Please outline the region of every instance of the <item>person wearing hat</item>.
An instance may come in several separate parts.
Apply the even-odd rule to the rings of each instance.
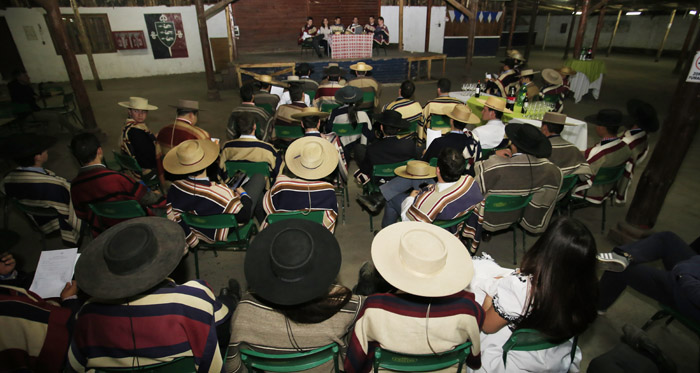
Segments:
[[[555,70],[547,68],[542,70],[542,77],[545,83],[545,85],[539,93],[539,98],[543,101],[555,104],[555,111],[561,113],[564,107],[563,100],[568,91],[567,87],[563,85],[562,75]]]
[[[255,97],[253,85],[249,83],[246,83],[238,90],[241,98],[241,105],[233,109],[229,117],[227,127],[227,136],[230,141],[240,136],[240,132],[237,127],[237,124],[241,117],[245,115],[251,115],[254,117],[257,128],[262,135],[267,135],[269,131],[267,129],[271,120],[271,115],[264,109],[255,105],[254,100]],[[262,141],[268,138],[263,136]]]
[[[431,117],[434,114],[442,116],[446,112],[451,111],[457,104],[463,104],[463,102],[456,98],[449,96],[451,89],[451,83],[449,79],[445,78],[440,78],[437,83],[437,97],[427,102],[423,109],[423,115],[427,126],[430,127]],[[425,128],[420,128],[418,132],[418,138],[425,139]],[[444,130],[448,132],[448,129]]]
[[[373,294],[367,298],[353,329],[344,366],[346,373],[371,372],[374,346],[379,345],[384,349],[406,354],[434,354],[450,350],[468,341],[472,344],[466,363],[473,370],[480,366],[480,340],[479,333],[484,321],[484,310],[474,299],[474,295],[464,290],[473,278],[474,268],[471,257],[460,241],[449,232],[437,226],[420,222],[400,222],[381,230],[374,238],[371,249],[372,263],[381,277],[398,291],[397,292]]]
[[[477,99],[478,102],[484,105],[482,110],[481,117],[486,123],[474,129],[472,133],[478,138],[483,149],[493,149],[499,147],[503,141],[505,133],[505,125],[502,121],[503,114],[513,112],[505,107],[506,101],[500,98],[491,96],[486,99]]]
[[[362,135],[350,135],[341,137],[341,142],[346,149],[349,145],[358,141],[362,144],[367,144],[367,137],[371,138],[372,130],[372,123],[367,112],[360,109],[363,98],[363,92],[360,88],[353,86],[346,86],[336,91],[334,97],[336,102],[342,105],[332,110],[325,127],[324,132],[328,133],[333,131],[333,124],[349,124],[354,128],[361,125],[362,131]]]
[[[272,85],[281,85],[281,83],[273,80],[270,75],[256,75],[255,78],[255,83],[258,89],[254,93],[254,103],[258,105],[263,104],[271,105],[270,106],[273,110],[276,109],[280,100],[280,96],[276,94],[271,93]]]
[[[636,99],[632,99],[627,102],[627,109],[631,119],[628,125],[630,129],[624,132],[622,139],[629,147],[632,152],[632,156],[636,165],[639,165],[647,156],[649,147],[647,135],[657,131],[659,127],[659,123],[657,113],[653,106],[646,102]]]
[[[195,139],[205,139],[209,140],[211,137],[207,131],[197,126],[198,120],[198,114],[200,110],[198,101],[179,99],[176,105],[168,105],[176,109],[176,118],[174,123],[166,126],[161,129],[156,136],[159,149],[159,159],[170,151],[174,147],[186,140]]]
[[[347,84],[346,83],[345,79],[341,79],[341,69],[335,64],[328,66],[326,70],[327,78],[322,81],[318,87],[314,98],[313,105],[320,108],[323,103],[328,103],[335,104],[335,93]]]
[[[300,45],[309,39],[311,39],[311,43],[314,50],[320,59],[323,57],[320,47],[320,42],[323,38],[323,35],[318,33],[318,29],[313,24],[313,17],[307,17],[306,23],[301,29],[300,35],[298,39],[298,43]]]
[[[292,115],[300,112],[305,108],[310,106],[303,99],[309,97],[302,90],[300,84],[291,84],[288,92],[291,102],[278,107],[273,118],[273,121],[275,128],[279,126],[299,126],[299,121],[292,118]],[[275,139],[272,140],[285,141],[288,139]]]
[[[319,111],[316,107],[301,108],[301,111],[292,115],[293,119],[301,122],[301,125],[304,131],[304,136],[319,137],[325,139],[334,146],[338,153],[338,168],[340,181],[345,183],[348,179],[348,166],[345,155],[345,152],[339,136],[334,132],[320,133],[321,120],[326,118],[331,114]]]
[[[629,118],[623,116],[622,112],[616,109],[601,109],[598,113],[584,117],[585,121],[595,125],[595,132],[602,140],[586,150],[584,154],[594,176],[585,183],[577,185],[572,196],[576,198],[582,198],[591,203],[598,204],[603,203],[612,190],[616,189],[615,202],[621,204],[625,202],[627,189],[633,175],[634,163],[632,152],[625,142],[617,135],[619,128],[629,122]],[[592,185],[595,176],[601,168],[616,167],[625,164],[625,171],[617,184]]]
[[[360,106],[361,109],[372,109],[378,105],[381,92],[381,84],[371,77],[367,76],[367,72],[373,70],[373,67],[362,62],[350,65],[350,69],[355,73],[356,77],[352,79],[348,82],[348,85],[358,87],[364,92],[374,92],[374,102],[363,102]]]
[[[166,205],[165,199],[159,191],[151,191],[142,183],[136,181],[124,174],[108,169],[103,163],[104,157],[103,149],[96,135],[92,133],[82,133],[73,137],[70,144],[71,152],[81,166],[76,177],[72,180],[70,193],[72,202],[77,216],[88,223],[94,237],[108,228],[125,220],[121,219],[99,218],[88,205],[95,203],[131,200],[138,201],[148,215],[156,215],[156,210],[165,209]]]
[[[68,357],[71,368],[79,372],[97,368],[136,367],[168,362],[183,356],[194,357],[197,372],[219,372],[223,370],[223,361],[220,349],[225,347],[230,335],[229,320],[238,298],[237,289],[227,289],[217,298],[205,280],[196,279],[179,285],[169,277],[181,261],[186,243],[182,230],[176,223],[160,217],[141,217],[112,227],[89,244],[82,253],[75,266],[75,277],[80,289],[91,297],[79,310]],[[230,286],[238,284],[233,280]]]
[[[243,296],[231,321],[232,336],[228,351],[227,372],[244,372],[238,351],[242,348],[255,350],[269,354],[278,354],[310,350],[336,342],[345,340],[363,304],[364,297],[353,295],[350,289],[335,282],[342,262],[340,247],[333,235],[317,223],[298,219],[289,219],[270,225],[257,235],[245,257],[244,270],[249,289]],[[329,372],[334,368],[330,361],[311,371]],[[345,344],[340,343],[344,356]]]
[[[478,139],[473,136],[471,131],[466,129],[467,124],[480,124],[479,118],[471,112],[468,106],[461,103],[451,106],[444,106],[445,111],[440,114],[449,118],[450,126],[449,132],[438,138],[433,141],[423,155],[422,160],[429,162],[433,158],[437,158],[442,149],[447,148],[453,148],[462,154],[469,162],[469,172],[473,173],[471,167],[474,162],[481,159],[481,146]]]
[[[338,165],[338,153],[334,146],[326,140],[315,136],[306,136],[292,142],[285,153],[285,167],[283,174],[279,176],[272,187],[264,194],[262,206],[266,215],[280,212],[297,211],[324,211],[323,224],[329,231],[334,232],[338,211],[338,204],[333,184],[323,180],[334,173]],[[266,219],[261,225],[261,230],[267,226]]]
[[[308,94],[306,94],[302,87],[304,84],[299,77],[294,75],[290,75],[285,80],[280,81],[288,85],[288,86],[283,92],[277,105],[275,109],[278,110],[282,106],[287,104],[291,104],[296,101],[304,102],[305,106],[310,106],[311,100]],[[295,100],[291,96],[291,92],[293,87],[297,87],[301,97]]]
[[[524,57],[518,50],[512,49],[507,51],[507,56],[512,59],[513,59],[515,63],[514,64],[513,68],[515,68],[517,72],[518,71],[519,71],[521,67],[526,61]]]
[[[567,66],[563,66],[556,70],[559,73],[562,78],[562,83],[566,90],[565,95],[566,93],[567,95],[570,90],[570,77],[576,74],[577,72],[573,69]]]
[[[567,116],[560,113],[548,112],[543,115],[542,123],[540,130],[549,140],[552,146],[552,151],[551,156],[547,158],[558,167],[562,172],[563,176],[574,175],[579,175],[580,180],[587,180],[592,174],[591,169],[581,151],[573,144],[567,141],[561,137],[561,133],[565,127],[573,125],[566,122]]]
[[[13,160],[19,166],[8,173],[0,183],[0,189],[6,196],[14,198],[23,204],[36,207],[51,208],[56,210],[58,216],[52,217],[31,215],[44,234],[60,230],[62,240],[68,247],[74,247],[78,245],[81,235],[82,220],[77,217],[70,195],[71,185],[67,180],[44,168],[45,163],[49,160],[48,150],[57,142],[55,138],[47,136],[21,133],[12,135],[8,138],[4,139],[2,148],[6,157]]]
[[[506,151],[498,154],[475,164],[475,178],[481,189],[482,194],[487,198],[490,194],[527,195],[532,194],[531,202],[522,210],[510,212],[488,212],[483,217],[483,228],[490,232],[495,232],[509,227],[521,218],[520,226],[531,233],[541,233],[546,229],[554,209],[557,198],[562,185],[563,177],[561,170],[554,164],[547,159],[552,154],[552,146],[543,133],[536,127],[529,124],[511,123],[505,129],[509,142]]]
[[[410,123],[415,122],[418,124],[417,128],[423,128],[425,121],[423,114],[423,109],[420,103],[416,102],[412,98],[415,92],[415,85],[411,80],[407,80],[401,83],[398,93],[399,97],[393,101],[385,105],[382,109],[382,111],[390,110],[394,110],[400,113],[404,119]]]
[[[520,90],[525,92],[529,101],[531,102],[539,95],[540,91],[536,84],[535,84],[533,80],[534,74],[539,72],[532,69],[523,69],[519,75],[520,79]]]
[[[517,64],[516,60],[510,57],[500,62],[503,64],[501,72],[497,78],[486,79],[486,93],[497,96],[502,97],[506,96],[511,86],[516,86],[519,80],[518,73],[515,68]]]
[[[129,101],[119,102],[118,105],[127,108],[127,118],[125,124],[122,128],[122,135],[120,139],[120,148],[123,153],[135,159],[141,168],[143,175],[153,174],[157,173],[156,141],[156,137],[150,130],[145,122],[149,111],[155,110],[159,107],[149,104],[147,99],[139,97],[130,97]],[[141,176],[134,173],[130,176],[135,177]]]
[[[238,124],[238,128],[240,133],[240,137],[226,142],[221,150],[219,158],[219,170],[223,171],[226,170],[226,161],[260,162],[267,163],[270,175],[270,180],[274,180],[277,176],[283,161],[280,152],[271,144],[258,139],[255,135],[257,127],[253,116],[249,114],[240,117]]]
[[[192,229],[180,218],[183,212],[193,213],[199,215],[234,214],[239,225],[245,224],[250,220],[256,205],[262,194],[265,182],[264,178],[261,174],[250,175],[250,180],[245,184],[246,189],[239,187],[232,191],[227,185],[212,182],[207,176],[207,168],[216,161],[219,155],[218,145],[209,140],[188,140],[183,142],[166,155],[163,161],[164,169],[173,175],[182,175],[186,177],[173,182],[168,192],[167,200],[168,204],[167,215],[169,219],[179,223],[186,235],[187,244],[193,249],[202,240],[208,243],[219,241],[225,241],[229,231],[229,228],[215,229]]]

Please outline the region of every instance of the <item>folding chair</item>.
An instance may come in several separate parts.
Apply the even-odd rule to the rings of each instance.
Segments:
[[[285,354],[267,354],[246,349],[240,349],[241,359],[249,372],[263,371],[270,372],[296,372],[308,370],[322,365],[332,360],[334,365],[334,372],[339,372],[339,347],[335,342],[326,346],[306,352],[302,352]]]
[[[322,102],[320,107],[320,111],[328,113],[330,113],[335,109],[341,106],[341,105],[337,103],[327,102]]]
[[[307,220],[323,224],[324,211],[293,211],[289,212],[283,212],[270,214],[266,217],[268,224],[273,224],[278,222],[290,219],[298,219]]]
[[[386,180],[392,178],[396,176],[394,170],[398,167],[406,165],[409,160],[406,161],[388,164],[384,164],[374,165],[373,168],[372,174],[369,181],[363,186],[363,193],[367,195],[374,193],[380,192],[379,186],[379,180],[382,179]],[[369,216],[369,224],[370,232],[374,232],[373,225],[373,215],[368,212]]]
[[[136,200],[126,200],[122,201],[116,201],[88,204],[89,207],[96,216],[101,226],[106,229],[110,226],[103,221],[104,218],[111,219],[129,219],[146,216],[146,214],[141,205]]]
[[[274,116],[275,110],[273,110],[272,105],[268,103],[256,103],[255,106],[262,108],[269,114]]]
[[[594,177],[593,179],[592,186],[608,185],[617,183],[623,175],[625,170],[625,163],[614,167],[601,167]],[[614,198],[617,194],[616,186],[614,186],[603,199],[601,204],[602,212],[601,233],[604,233],[606,218],[606,201],[610,199],[612,207]],[[591,203],[584,203],[582,207],[586,207],[592,205]],[[583,200],[585,200],[588,190],[585,190]],[[572,201],[580,201],[580,199],[572,197]]]
[[[380,368],[393,371],[408,372],[423,372],[441,370],[458,364],[457,373],[461,372],[468,354],[469,355],[472,343],[468,341],[456,347],[452,350],[436,354],[427,354],[415,355],[398,353],[376,347],[373,360],[374,372],[378,373]]]
[[[355,128],[349,123],[333,123],[332,127],[332,131],[336,133],[340,137],[346,136],[357,135],[361,135],[364,123],[357,123]]]
[[[122,170],[128,170],[133,172],[138,175],[141,180],[151,189],[158,189],[160,186],[160,182],[156,170],[148,174],[144,174],[142,169],[135,158],[132,157],[119,151],[113,151],[114,158],[116,162]]]
[[[235,161],[226,161],[225,165],[228,177],[231,177],[238,171],[244,172],[246,175],[251,176],[256,174],[260,174],[264,176],[268,182],[268,187],[274,182],[270,178],[269,164],[265,162],[257,162]]]
[[[532,199],[533,195],[529,194],[524,196],[510,195],[499,195],[493,194],[486,197],[484,213],[498,213],[522,210],[520,216],[505,230],[512,229],[513,231],[513,264],[516,264],[517,255],[516,228],[522,220],[524,212],[524,208],[529,204]],[[523,237],[523,252],[525,252],[526,236],[524,229],[520,227]]]
[[[504,368],[507,363],[507,356],[510,351],[537,351],[551,348],[567,342],[569,339],[559,342],[554,342],[550,340],[544,335],[538,331],[533,329],[516,329],[503,346],[503,356]],[[570,365],[574,361],[578,338],[578,336],[575,336],[573,342],[571,352],[571,358]]]

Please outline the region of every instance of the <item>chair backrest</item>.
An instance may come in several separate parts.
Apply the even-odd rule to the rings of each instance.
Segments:
[[[33,216],[50,217],[58,217],[58,212],[54,208],[50,207],[41,207],[28,205],[21,202],[15,198],[10,198],[17,208],[26,214]]]
[[[234,214],[226,214],[206,215],[208,216],[192,214],[187,212],[182,212],[181,217],[186,224],[195,228],[214,229],[234,228],[238,226],[238,224]]]
[[[274,129],[276,137],[282,139],[293,139],[300,138],[304,136],[304,132],[300,125],[285,125],[287,126],[279,125],[275,125]]]
[[[437,114],[431,114],[431,122],[430,124],[431,128],[443,128],[450,127],[450,123],[448,118],[446,116]]]
[[[340,104],[332,102],[322,102],[321,105],[320,110],[323,112],[331,113],[334,109],[340,107]]]
[[[142,169],[135,158],[132,157],[119,151],[113,151],[113,154],[116,161],[121,168],[133,171],[139,174],[142,174]]]
[[[379,164],[373,166],[373,171],[372,176],[377,177],[394,177],[395,175],[394,170],[398,167],[403,166],[407,164],[408,160],[400,162],[388,164]]]
[[[262,108],[269,114],[273,115],[275,111],[273,109],[271,104],[267,103],[256,103],[255,106]]]
[[[297,211],[274,213],[267,216],[267,220],[268,224],[273,224],[277,222],[289,219],[298,219],[307,220],[323,224],[324,211],[310,211]]]
[[[304,92],[305,93],[309,96],[311,102],[312,101],[313,101],[315,97],[316,93],[316,90],[309,90]]]
[[[333,123],[332,130],[334,132],[339,136],[361,135],[362,133],[363,123],[358,122],[355,128],[349,123]]]
[[[416,120],[409,123],[409,129],[405,131],[401,131],[407,133],[412,133],[416,132],[420,121]]]
[[[495,149],[486,149],[482,148],[481,153],[481,159],[483,160],[487,159],[492,155],[495,153]]]
[[[374,103],[375,95],[376,95],[373,89],[370,91],[364,91],[363,93],[363,97],[362,102],[367,103]]]
[[[559,193],[561,195],[568,194],[576,185],[579,179],[579,175],[575,174],[570,174],[572,175],[568,175],[563,178],[562,186]]]
[[[530,202],[533,196],[532,194],[523,196],[507,195],[500,195],[492,194],[487,197],[485,201],[485,212],[506,212],[519,210],[527,206]]]
[[[257,371],[278,372],[298,372],[314,368],[324,364],[329,361],[333,360],[335,373],[339,371],[339,363],[338,359],[339,347],[335,342],[320,348],[305,352],[285,354],[267,354],[245,349],[240,350],[242,363],[243,362],[249,372]]]
[[[243,171],[246,175],[251,176],[256,174],[260,174],[266,177],[270,176],[268,163],[264,162],[256,162],[234,161],[227,161],[225,164],[227,173],[230,178],[238,171]]]
[[[544,335],[538,331],[533,329],[516,329],[511,335],[502,348],[503,350],[503,361],[505,366],[507,362],[507,356],[509,351],[535,351],[548,349],[559,345],[567,341],[554,342],[550,340]],[[577,336],[575,336],[571,352],[571,362],[573,362],[577,345]]]
[[[374,359],[373,363],[374,367],[374,373],[378,372],[380,367],[393,371],[412,372],[418,372],[433,371],[447,368],[458,363],[458,368],[457,372],[461,372],[463,366],[467,356],[470,352],[471,342],[467,342],[456,347],[452,350],[437,354],[413,355],[396,353],[388,350],[384,350],[379,347],[375,349]]]
[[[602,185],[614,183],[618,181],[622,176],[624,172],[625,168],[625,163],[614,167],[601,167],[598,172],[595,176],[592,183],[594,185]]]
[[[139,217],[146,216],[146,213],[138,202],[134,200],[126,200],[124,201],[118,201],[104,202],[89,204],[89,207],[97,216],[112,219],[129,219]]]
[[[99,373],[126,372],[136,371],[151,373],[196,373],[196,366],[194,361],[194,357],[180,357],[168,362],[161,363],[138,367],[107,368],[96,368],[94,372]]]
[[[465,221],[470,217],[473,211],[468,212],[462,216],[449,220],[437,220],[433,221],[433,224],[446,229],[457,225],[464,222]]]

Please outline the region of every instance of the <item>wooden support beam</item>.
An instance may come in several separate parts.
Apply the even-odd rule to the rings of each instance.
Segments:
[[[594,12],[599,10],[606,6],[608,2],[608,0],[602,0],[596,4],[588,9],[587,14],[587,16],[591,16]]]
[[[469,16],[469,31],[466,58],[466,66],[467,74],[469,74],[473,61],[473,56],[475,43],[477,20],[475,15],[478,13],[478,0],[472,0],[471,4],[472,8],[470,13],[474,16]]]
[[[619,9],[614,29],[610,39],[609,44],[607,50],[606,56],[609,56],[611,52],[613,41],[616,35],[619,25],[621,17],[622,11],[622,9]]]
[[[512,49],[512,42],[515,29],[517,13],[517,8],[518,0],[513,0],[513,2],[511,14],[511,22],[509,36],[508,40],[507,49],[508,50]]]
[[[580,53],[582,46],[585,32],[586,28],[586,24],[590,0],[582,0],[581,14],[581,18],[579,22],[579,28],[578,26],[577,34],[574,45],[573,53],[574,59]]]
[[[433,1],[432,0],[428,0],[427,3],[427,8],[426,27],[425,48],[425,52],[429,51],[430,36],[431,20],[431,10],[433,5]]]
[[[667,26],[667,28],[663,39],[658,51],[656,55],[655,62],[659,61],[661,56],[667,39],[674,20],[677,9],[674,9],[671,14],[671,17]]]
[[[203,13],[201,16],[208,20],[220,12],[225,9],[230,5],[236,2],[238,0],[222,0],[209,8],[205,11]]]
[[[213,64],[206,20],[204,16],[203,0],[194,0],[197,16],[200,40],[202,49],[206,80],[208,90],[207,93],[208,100],[220,100],[220,95],[216,85],[214,69],[213,68]]]
[[[234,29],[235,25],[233,15],[233,8],[231,3],[226,8],[226,13],[227,35],[229,43],[229,62],[231,63],[237,59],[237,47],[235,38]]]
[[[445,0],[447,3],[453,7],[469,17],[469,19],[475,17],[475,13],[472,12],[474,11],[466,8],[466,7],[456,0]],[[404,0],[400,0],[401,3]],[[472,0],[475,1],[477,0]]]
[[[403,32],[404,4],[404,0],[399,0],[399,30],[398,34],[399,38],[398,45],[399,43],[399,51],[403,51],[404,47],[403,42]]]
[[[70,0],[71,7],[74,13],[75,19],[79,34],[80,42],[86,54],[96,87],[98,91],[102,91],[103,89],[99,75],[93,58],[91,45],[86,29],[79,12],[78,6],[75,0]]]
[[[544,51],[546,47],[546,44],[549,31],[550,27],[551,12],[550,11],[547,15],[547,20],[545,32],[543,40],[542,49]]]
[[[534,0],[528,33],[528,37],[524,56],[525,60],[529,60],[529,57],[533,42],[533,39],[538,10],[539,4],[539,0]]]
[[[699,16],[697,15],[692,15],[693,19],[687,34],[682,48],[681,53],[675,67],[674,68],[673,73],[676,74],[681,70],[683,64],[686,60],[687,53],[688,51],[688,47],[692,40],[692,37],[697,26]]]
[[[597,23],[593,41],[592,48],[592,57],[590,58],[594,58],[596,53],[598,43],[604,20],[604,17],[606,9],[604,6],[600,11],[598,17],[598,21]]]
[[[570,46],[576,19],[576,13],[578,6],[579,1],[577,0],[574,6],[571,17],[571,21],[569,27],[569,31],[566,45],[564,53],[562,59],[567,60],[570,47]],[[575,51],[573,54],[575,55]]]

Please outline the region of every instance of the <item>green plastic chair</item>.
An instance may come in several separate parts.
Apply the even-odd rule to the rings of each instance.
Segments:
[[[432,129],[449,128],[450,124],[449,120],[446,116],[437,114],[431,114],[430,119],[431,123],[430,124],[430,128]]]
[[[571,213],[571,204],[570,197],[573,190],[579,180],[579,174],[572,174],[570,175],[564,176],[562,184],[557,200],[558,200],[555,209],[559,214],[563,209],[567,209],[567,213],[570,217]]]
[[[256,103],[255,106],[262,108],[269,114],[272,115],[274,115],[275,111],[272,107],[272,105],[267,103]]]
[[[518,329],[512,333],[510,337],[503,346],[503,357],[504,367],[507,363],[507,356],[510,351],[536,351],[548,349],[559,345],[569,340],[554,342],[546,338],[543,334],[536,330],[532,329]],[[571,364],[574,361],[577,344],[578,336],[575,336],[574,339],[571,352]]]
[[[137,371],[147,373],[197,373],[194,357],[180,357],[168,362],[161,363],[138,367],[108,368],[96,368],[95,373],[107,373],[126,372]]]
[[[442,228],[447,229],[458,225],[462,223],[462,225],[460,229],[457,233],[460,238],[464,230],[466,224],[463,224],[468,218],[472,215],[473,211],[469,211],[462,216],[449,220],[437,220],[433,221],[433,224]]]
[[[373,168],[372,175],[369,182],[366,183],[363,187],[363,193],[368,195],[380,191],[378,181],[381,179],[388,179],[392,178],[396,176],[394,171],[397,167],[404,166],[409,160],[406,161],[388,164],[382,164],[374,165]],[[373,232],[373,215],[369,212],[369,224],[370,232]]]
[[[246,175],[251,176],[256,174],[260,174],[264,176],[268,182],[268,188],[272,185],[273,181],[270,177],[269,164],[265,162],[256,162],[234,161],[226,161],[225,165],[228,177],[232,177],[238,171],[244,172]]]
[[[594,177],[592,184],[594,186],[614,184],[620,180],[624,173],[626,164],[624,163],[614,167],[601,167]],[[613,203],[613,199],[617,192],[614,186],[609,193],[604,198],[601,204],[602,212],[601,233],[604,233],[606,221],[606,200],[611,199],[611,206]],[[588,190],[584,190],[584,201],[587,194]],[[584,208],[593,204],[585,203]]]
[[[436,354],[428,354],[414,355],[397,353],[377,347],[375,350],[373,364],[375,373],[379,372],[380,367],[391,371],[412,372],[424,372],[444,369],[458,364],[457,373],[461,372],[466,359],[470,352],[472,342],[467,342],[456,347],[452,350]]]
[[[532,199],[533,195],[531,194],[523,196],[507,195],[499,195],[493,194],[486,197],[484,213],[494,212],[492,213],[508,212],[522,210],[519,218],[510,225],[507,229],[513,229],[513,264],[516,264],[517,254],[517,250],[516,229],[521,221],[524,213],[524,208],[529,204]],[[523,239],[523,252],[525,252],[526,236],[525,230],[521,227]]]
[[[336,133],[339,136],[343,137],[341,136],[361,135],[364,124],[358,122],[355,128],[349,123],[333,123],[332,127],[332,131]]]
[[[275,137],[279,139],[291,139],[291,140],[303,137],[304,133],[303,129],[298,125],[292,125],[288,126],[276,125],[274,128],[275,133]]]
[[[194,253],[195,262],[196,278],[200,278],[199,264],[198,259],[198,251],[202,250],[213,249],[215,257],[218,257],[217,249],[235,248],[231,251],[241,251],[235,249],[240,249],[247,250],[249,243],[251,237],[257,233],[257,227],[252,217],[249,222],[242,226],[238,224],[234,214],[220,214],[204,216],[184,212],[180,215],[182,219],[189,227],[209,229],[218,229],[229,228],[229,233],[225,241],[219,241],[212,243],[207,243],[200,239],[199,244],[190,250]]]
[[[417,132],[418,126],[419,126],[419,122],[420,121],[416,120],[409,123],[409,129],[406,131],[403,132],[408,133],[413,133]]]
[[[339,348],[336,342],[320,348],[305,352],[285,354],[267,354],[245,349],[240,349],[241,359],[249,372],[257,371],[278,372],[297,372],[311,369],[322,365],[332,360],[334,365],[334,371],[339,373]]]
[[[328,102],[322,102],[321,105],[320,110],[323,112],[331,113],[333,110],[341,106],[340,104]]]
[[[305,93],[309,96],[311,103],[314,99],[316,94],[316,90],[310,90],[303,93]]]
[[[488,159],[491,155],[495,154],[495,149],[483,149],[482,147],[481,158],[483,160],[484,160]]]
[[[152,172],[148,174],[144,175],[143,170],[135,158],[132,157],[119,151],[113,151],[114,158],[119,167],[123,170],[125,169],[133,172],[139,175],[140,179],[151,189],[155,189],[159,188],[160,184],[158,176],[156,172]]]
[[[274,213],[267,216],[267,220],[268,224],[273,224],[282,221],[290,219],[299,219],[312,221],[321,224],[323,224],[324,211],[293,211],[287,212]]]

